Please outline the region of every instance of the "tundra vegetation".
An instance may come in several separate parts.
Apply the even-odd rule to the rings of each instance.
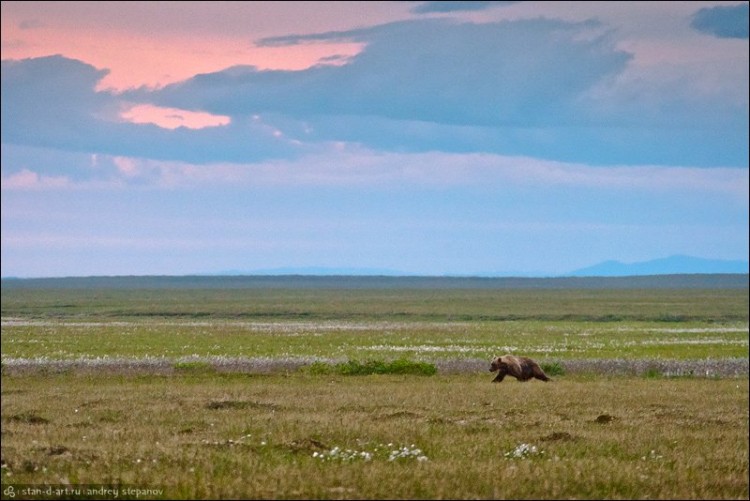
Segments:
[[[102,486],[119,489],[119,498],[136,496],[124,488],[151,489],[149,496],[169,499],[236,498],[373,499],[566,498],[589,499],[748,499],[748,287],[664,288],[555,288],[351,286],[343,287],[272,286],[124,287],[113,284],[35,287],[3,281],[2,299],[2,486]],[[490,384],[489,361],[506,352],[533,357],[555,381]]]

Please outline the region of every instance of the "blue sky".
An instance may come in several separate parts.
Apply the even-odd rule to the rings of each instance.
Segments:
[[[434,275],[488,273],[558,275],[606,260],[634,262],[681,254],[713,259],[748,260],[748,2],[252,2],[72,3],[2,2],[2,276],[43,276],[184,274],[297,267],[362,268]]]

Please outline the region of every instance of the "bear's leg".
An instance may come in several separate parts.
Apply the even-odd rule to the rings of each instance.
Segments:
[[[543,371],[540,367],[535,367],[534,372],[534,377],[545,382],[550,381],[550,379]]]

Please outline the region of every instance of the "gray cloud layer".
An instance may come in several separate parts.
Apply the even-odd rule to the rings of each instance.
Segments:
[[[597,82],[622,70],[630,57],[626,53],[614,50],[605,36],[586,41],[578,38],[587,26],[540,20],[493,24],[458,24],[438,20],[396,23],[363,30],[316,35],[315,40],[354,40],[368,43],[366,49],[348,64],[341,66],[320,66],[303,71],[258,71],[253,68],[235,68],[229,71],[199,76],[183,83],[172,85],[157,94],[161,104],[180,107],[199,106],[212,112],[234,116],[245,113],[279,112],[302,117],[325,115],[364,115],[400,120],[413,120],[456,125],[491,126],[559,124],[580,121],[575,100]],[[313,36],[285,38],[287,44],[308,42]],[[279,38],[265,43],[281,43]]]
[[[746,3],[741,5],[731,6],[720,6],[700,9],[694,16],[690,25],[697,30],[721,38],[731,38],[748,39],[750,18],[749,13],[749,5]]]

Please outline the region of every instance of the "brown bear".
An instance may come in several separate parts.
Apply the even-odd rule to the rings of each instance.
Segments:
[[[528,357],[509,355],[499,356],[493,360],[490,367],[490,372],[499,371],[493,382],[501,382],[507,374],[513,377],[522,382],[535,378],[546,382],[551,380],[544,372],[538,364],[538,363]]]

